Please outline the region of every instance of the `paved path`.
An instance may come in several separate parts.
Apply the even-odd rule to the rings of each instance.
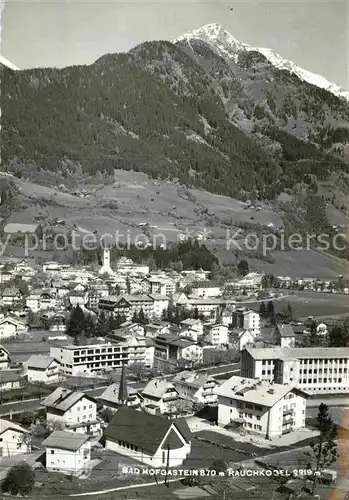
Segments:
[[[160,485],[160,484],[164,484],[166,482],[163,480],[158,480],[158,482],[147,483],[143,484],[137,484],[119,487],[103,490],[84,493],[73,494],[69,496],[72,497],[80,497],[91,496],[109,493],[119,491],[129,490],[131,489],[149,487]],[[173,479],[166,481],[169,483],[178,482],[180,481],[184,478],[182,477],[174,479]]]

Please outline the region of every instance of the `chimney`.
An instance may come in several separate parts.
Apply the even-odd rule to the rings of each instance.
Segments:
[[[245,384],[245,379],[242,379],[241,382],[241,384]]]
[[[272,388],[271,387],[268,391],[269,394],[274,394],[275,392],[276,391]]]

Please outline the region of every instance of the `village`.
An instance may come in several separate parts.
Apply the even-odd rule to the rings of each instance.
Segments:
[[[221,285],[210,279],[210,272],[199,269],[151,272],[149,267],[122,256],[112,268],[110,249],[104,248],[101,268],[96,272],[87,266],[76,267],[51,261],[39,266],[29,259],[8,259],[1,264],[0,371],[0,455],[2,480],[12,467],[24,459],[36,473],[35,492],[52,493],[64,476],[70,478],[69,489],[102,490],[104,485],[109,486],[146,481],[139,470],[159,470],[166,480],[173,476],[211,476],[245,467],[261,470],[288,469],[288,486],[293,493],[304,487],[304,480],[294,483],[297,470],[316,470],[316,463],[310,457],[309,446],[320,432],[310,421],[322,398],[345,398],[349,392],[349,356],[343,348],[328,340],[332,326],[311,316],[302,321],[293,317],[291,305],[277,314],[273,304],[289,295],[289,289],[333,293],[349,293],[340,276],[336,283],[278,277],[246,271],[245,275]],[[304,450],[304,460],[275,467],[273,455],[295,448]],[[236,478],[231,472],[225,488],[242,493],[251,490],[251,481]],[[340,478],[339,467],[315,471],[331,484]],[[221,486],[206,485],[205,495],[222,494]],[[198,486],[187,479],[187,487]]]

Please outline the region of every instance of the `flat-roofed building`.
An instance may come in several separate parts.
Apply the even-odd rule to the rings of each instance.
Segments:
[[[60,364],[60,370],[63,375],[85,375],[98,372],[107,368],[107,367],[115,369],[121,367],[124,363],[128,364],[129,356],[129,347],[127,343],[114,344],[110,343],[98,344],[79,346],[70,345],[64,346],[55,346],[50,348],[50,356],[56,359]]]
[[[273,348],[254,348],[244,349],[241,354],[241,376],[271,381],[282,384],[287,383],[295,383],[300,388],[308,393],[318,394],[349,393],[349,351],[344,348],[326,348],[322,347],[300,348],[282,347],[278,346]]]

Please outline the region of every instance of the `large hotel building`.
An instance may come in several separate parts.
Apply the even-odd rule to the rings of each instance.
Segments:
[[[277,347],[273,348],[254,348],[244,349],[241,353],[241,377],[256,378],[282,384],[292,383],[309,394],[349,393],[349,353],[347,348],[325,348],[321,347],[309,348],[286,348]]]

